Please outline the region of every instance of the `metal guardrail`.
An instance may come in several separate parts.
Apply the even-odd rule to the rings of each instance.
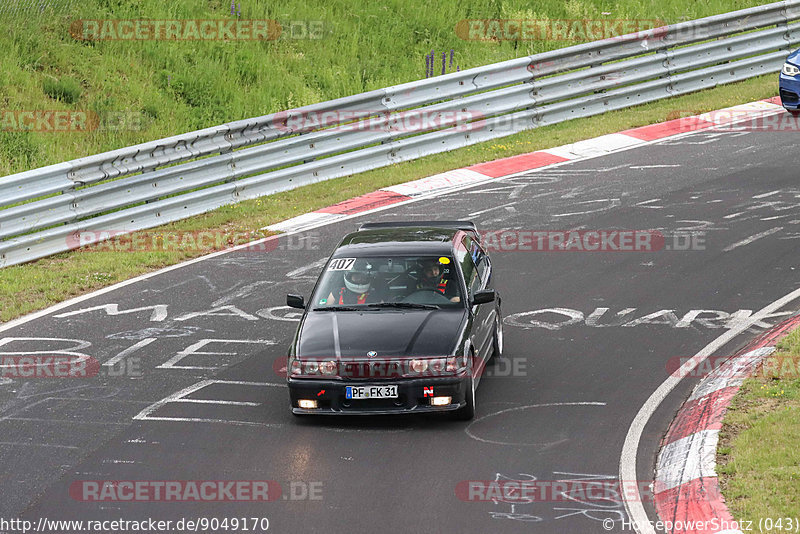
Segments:
[[[0,268],[75,248],[81,231],[129,232],[153,227],[236,202],[495,139],[529,129],[682,94],[779,70],[789,50],[800,41],[800,0],[784,1],[561,49],[409,83],[158,140],[0,178]]]

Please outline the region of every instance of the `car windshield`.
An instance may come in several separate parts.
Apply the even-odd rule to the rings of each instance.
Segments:
[[[389,256],[385,257],[356,257],[334,258],[327,264],[312,299],[312,308],[317,310],[341,307],[364,309],[428,309],[462,307],[462,294],[453,259],[447,256]]]

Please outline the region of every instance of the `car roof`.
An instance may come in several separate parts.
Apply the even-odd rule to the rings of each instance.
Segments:
[[[401,254],[419,255],[432,254],[451,254],[453,250],[453,241],[462,231],[456,228],[428,227],[424,226],[414,227],[403,226],[399,227],[372,229],[363,230],[347,234],[342,240],[332,257],[346,257],[350,254],[356,254],[360,256],[374,255],[373,256]]]

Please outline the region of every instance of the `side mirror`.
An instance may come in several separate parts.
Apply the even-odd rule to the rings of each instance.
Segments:
[[[487,289],[478,291],[474,294],[471,300],[471,305],[478,305],[488,303],[494,301],[496,297],[495,289]]]
[[[305,309],[304,297],[299,295],[292,294],[288,294],[286,300],[287,306],[294,308]]]

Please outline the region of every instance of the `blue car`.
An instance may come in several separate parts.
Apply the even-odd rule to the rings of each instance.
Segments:
[[[779,92],[782,104],[785,109],[794,115],[800,115],[800,50],[797,50],[788,56],[781,70],[779,78]]]

